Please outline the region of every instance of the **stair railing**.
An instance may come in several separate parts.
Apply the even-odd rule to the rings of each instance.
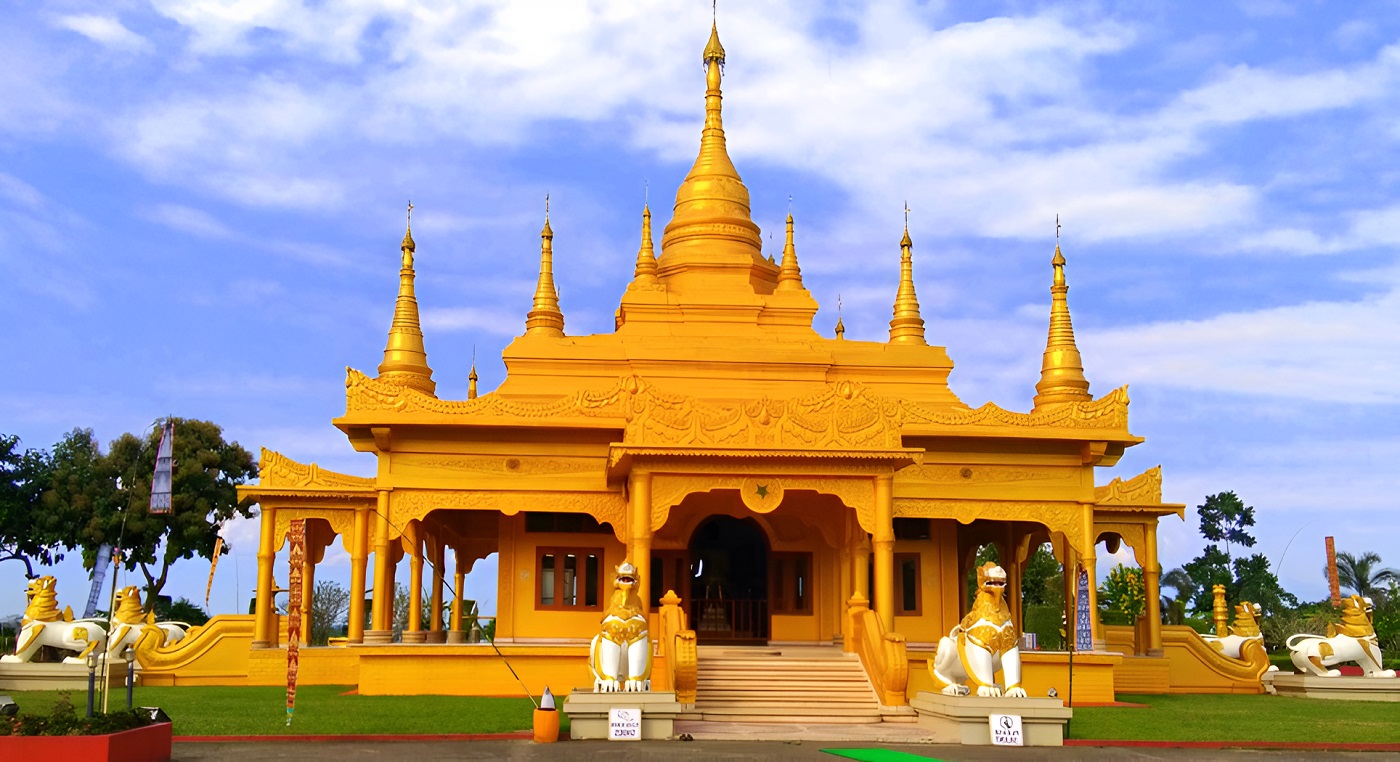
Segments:
[[[658,644],[662,666],[659,674],[653,674],[653,681],[657,690],[675,690],[677,702],[687,706],[695,703],[698,678],[698,662],[695,631],[687,629],[687,619],[679,597],[673,590],[669,590],[661,600]]]
[[[907,704],[908,666],[906,639],[901,633],[885,633],[876,613],[870,610],[868,600],[858,592],[848,600],[849,637],[877,693],[881,704],[885,706],[901,706]]]

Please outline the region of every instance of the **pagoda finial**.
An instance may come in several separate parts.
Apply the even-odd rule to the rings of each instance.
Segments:
[[[533,300],[533,307],[527,316],[525,335],[541,335],[557,337],[563,337],[564,319],[560,309],[558,293],[555,286],[552,269],[552,244],[553,234],[549,219],[549,194],[546,198],[545,222],[541,232],[541,261],[536,291]]]
[[[894,304],[893,317],[890,323],[890,343],[902,343],[926,345],[924,330],[924,321],[921,316],[913,279],[912,266],[912,240],[909,234],[908,225],[909,208],[906,201],[904,208],[905,216],[905,225],[901,245],[900,281]]]
[[[651,214],[649,210],[649,204],[645,204],[642,217],[641,241],[634,271],[634,283],[648,286],[658,284],[656,258],[654,253],[651,223]]]
[[[469,379],[468,395],[467,397],[469,400],[477,398],[478,394],[478,377],[474,362],[473,360],[470,371],[468,381]]]
[[[1089,392],[1089,383],[1084,375],[1082,359],[1075,341],[1067,297],[1068,287],[1064,272],[1065,260],[1059,244],[1059,219],[1056,215],[1056,245],[1052,263],[1054,273],[1051,289],[1052,301],[1047,344],[1043,357],[1041,379],[1036,385],[1037,393],[1034,398],[1034,407],[1038,409],[1043,405],[1066,402],[1089,401],[1092,397]]]
[[[408,208],[409,219],[401,248],[400,284],[383,360],[379,366],[379,378],[432,395],[435,391],[435,384],[432,380],[432,371],[427,362],[414,287],[414,256],[416,245],[411,234],[411,212],[413,207],[410,201]]]
[[[840,294],[838,294],[838,320],[835,326],[835,335],[837,340],[844,340],[845,328],[842,315],[842,299]]]
[[[791,291],[804,290],[794,244],[794,219],[790,209],[786,219],[786,235],[782,261],[777,284],[775,288],[776,291]]]

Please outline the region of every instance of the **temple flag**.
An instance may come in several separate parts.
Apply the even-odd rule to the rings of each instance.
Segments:
[[[215,572],[219,558],[223,545],[223,540],[221,536],[217,536],[213,551],[211,558],[211,567],[206,588],[206,594],[205,609],[209,610],[209,604]]]
[[[291,726],[294,709],[299,657],[299,641],[302,634],[301,630],[303,597],[303,565],[305,557],[305,519],[293,519],[290,524],[289,533],[289,588],[287,644],[287,726]]]
[[[93,617],[96,612],[96,607],[112,556],[113,547],[109,544],[102,544],[97,551],[89,597],[83,615],[84,619]]]
[[[1082,651],[1093,651],[1093,642],[1092,618],[1090,607],[1089,577],[1087,569],[1081,566],[1078,571],[1076,598],[1075,650]]]
[[[155,470],[153,476],[149,509],[151,514],[169,514],[172,510],[173,462],[173,423],[167,422],[164,426],[157,454]]]

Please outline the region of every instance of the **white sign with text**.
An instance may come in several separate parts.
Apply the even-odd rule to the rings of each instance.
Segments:
[[[609,726],[608,737],[610,741],[621,740],[632,741],[641,740],[641,730],[642,712],[640,708],[610,708],[609,713]]]
[[[1024,740],[1021,715],[1013,715],[991,714],[989,720],[992,745],[1015,746],[1024,746]]]

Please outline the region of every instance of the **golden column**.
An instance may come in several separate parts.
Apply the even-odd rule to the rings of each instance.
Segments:
[[[371,622],[371,630],[365,634],[364,643],[389,643],[392,639],[392,615],[390,611],[393,604],[393,561],[389,543],[390,526],[388,517],[389,507],[389,490],[379,490],[377,496],[377,521],[375,545],[375,573],[374,577]]]
[[[312,608],[312,598],[315,587],[315,555],[319,540],[318,522],[307,521],[306,526],[305,550],[303,554],[302,571],[302,586],[301,645],[307,645],[311,644]]]
[[[650,610],[650,569],[652,534],[651,526],[652,474],[648,472],[634,472],[631,476],[630,494],[631,498],[631,512],[629,525],[628,557],[637,570],[637,591],[642,601],[644,614]]]
[[[1025,566],[1025,561],[1020,554],[1019,538],[1014,522],[1007,522],[1005,529],[1005,546],[1007,550],[1003,558],[1007,559],[1004,569],[1007,574],[1006,600],[1014,623],[1018,632],[1024,632],[1023,625],[1022,598],[1023,594],[1022,577]]]
[[[886,633],[894,633],[894,569],[893,552],[895,543],[893,529],[893,475],[880,475],[875,477],[874,493],[875,505],[875,522],[873,536],[875,559],[874,569],[875,581],[875,611]]]
[[[364,613],[364,606],[366,590],[366,569],[368,550],[369,506],[360,506],[355,509],[355,520],[352,540],[351,563],[351,583],[347,638],[350,643],[363,643],[365,618]]]
[[[425,643],[425,636],[421,629],[422,615],[422,596],[423,532],[422,525],[415,520],[407,524],[404,540],[410,544],[410,576],[408,610],[408,620],[402,638],[403,643]]]
[[[1097,536],[1094,521],[1094,503],[1081,503],[1084,554],[1080,558],[1088,577],[1088,606],[1090,615],[1093,647],[1095,651],[1105,650],[1099,619],[1096,583],[1096,546]]]
[[[462,550],[454,548],[454,600],[452,611],[450,628],[447,638],[448,643],[464,643],[466,639],[463,629],[464,623],[464,613],[463,609],[465,600],[464,588],[465,578],[462,560]]]
[[[431,541],[432,587],[432,595],[430,611],[429,641],[434,642],[445,642],[443,631],[444,586],[445,578],[445,548],[439,538],[433,537]]]
[[[275,550],[276,509],[264,505],[260,512],[260,542],[257,556],[258,562],[258,578],[255,611],[255,622],[253,647],[276,647],[278,636],[278,622],[273,610],[273,598]]]
[[[1146,607],[1148,634],[1147,653],[1151,656],[1163,656],[1161,624],[1160,565],[1157,555],[1157,521],[1154,517],[1145,527],[1144,572],[1144,591],[1147,598]]]

